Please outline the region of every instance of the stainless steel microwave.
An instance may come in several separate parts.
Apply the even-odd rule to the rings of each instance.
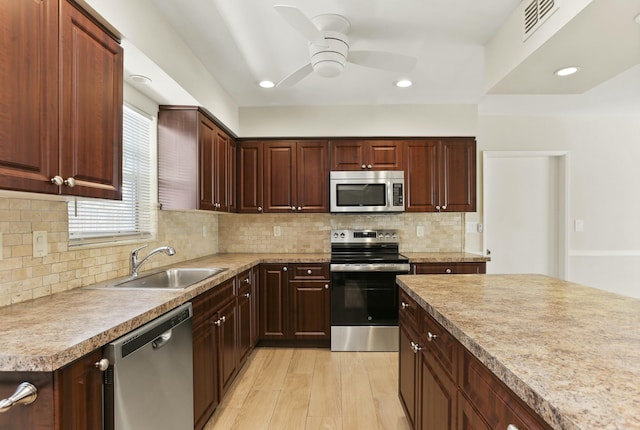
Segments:
[[[335,213],[404,212],[404,171],[330,171],[330,212]]]

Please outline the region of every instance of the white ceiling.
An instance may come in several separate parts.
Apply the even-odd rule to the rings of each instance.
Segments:
[[[590,19],[574,20],[517,67],[492,89],[485,89],[485,46],[520,5],[519,0],[250,0],[149,0],[239,107],[367,105],[454,104],[476,104],[485,112],[509,112],[514,104],[543,111],[551,106],[579,109],[587,102],[592,106],[614,105],[640,113],[640,65],[640,24],[632,23],[635,9],[640,14],[640,0],[592,0],[591,5],[611,10],[604,15],[591,7]],[[257,85],[260,80],[267,79],[277,82],[309,61],[308,42],[273,9],[274,3],[297,6],[309,19],[319,14],[334,13],[345,16],[351,22],[350,49],[388,51],[417,57],[414,71],[405,74],[368,68],[348,63],[340,77],[326,78],[311,74],[291,88],[262,89]],[[532,72],[555,68],[559,60],[576,57],[578,51],[583,59],[594,53],[580,80],[582,87],[559,85],[548,76]],[[125,56],[126,73],[135,73],[138,65],[133,55]],[[401,78],[410,78],[415,84],[409,89],[396,88],[393,83]],[[165,90],[160,87],[154,99],[163,103]],[[596,23],[599,34],[608,36],[600,40],[590,31]],[[606,61],[609,54],[617,53],[615,67]],[[148,95],[151,89],[132,83]],[[624,24],[625,32],[607,30],[620,29]]]

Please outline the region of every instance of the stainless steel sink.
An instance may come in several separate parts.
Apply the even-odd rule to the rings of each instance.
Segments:
[[[89,289],[149,289],[172,290],[181,290],[215,275],[224,272],[228,268],[172,268],[150,274],[108,283],[86,287]]]

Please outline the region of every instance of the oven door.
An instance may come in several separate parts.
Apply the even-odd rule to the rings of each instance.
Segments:
[[[398,326],[398,288],[395,282],[396,272],[374,272],[368,271],[341,272],[331,271],[331,326],[370,326],[374,325],[387,326]]]

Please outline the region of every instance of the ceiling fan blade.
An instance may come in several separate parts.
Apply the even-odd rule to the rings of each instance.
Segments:
[[[313,23],[310,19],[306,16],[295,6],[283,5],[274,5],[275,10],[286,20],[288,24],[298,31],[305,39],[314,44],[324,47],[328,46],[322,33]]]
[[[288,88],[294,85],[313,72],[313,67],[311,63],[307,63],[301,67],[291,73],[284,78],[279,82],[277,83],[276,87]]]
[[[416,62],[416,58],[409,56],[390,52],[361,50],[357,51],[349,51],[346,61],[363,66],[397,72],[410,72],[415,66]]]

